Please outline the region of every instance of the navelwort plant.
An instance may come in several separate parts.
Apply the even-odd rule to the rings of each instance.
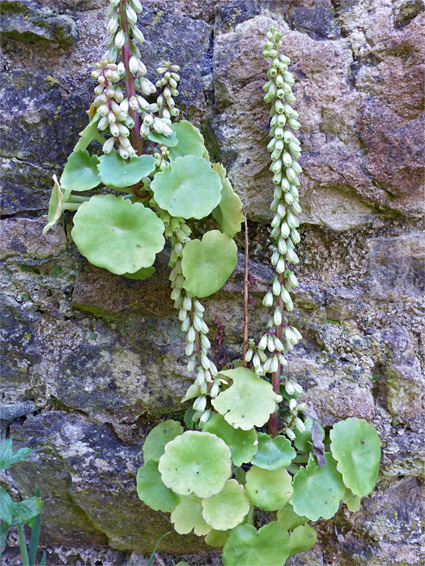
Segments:
[[[299,261],[294,248],[300,240],[297,215],[301,210],[298,201],[300,143],[291,131],[299,128],[292,90],[293,76],[288,70],[289,59],[280,53],[282,34],[270,29],[263,55],[271,60],[264,100],[271,105],[271,165],[274,187],[272,231],[272,262],[276,272],[262,303],[271,309],[268,330],[257,343],[247,339],[247,312],[245,312],[244,357],[219,370],[212,360],[204,309],[199,299],[217,292],[232,274],[237,262],[235,236],[244,220],[241,201],[234,192],[222,164],[210,162],[201,132],[187,121],[171,122],[179,114],[173,98],[177,96],[178,66],[167,62],[156,70],[161,77],[154,86],[149,80],[137,46],[144,38],[137,26],[137,14],[143,10],[139,0],[111,0],[108,12],[109,49],[91,75],[99,81],[91,114],[92,118],[68,160],[59,182],[55,177],[46,230],[56,223],[64,210],[76,210],[71,236],[81,253],[93,264],[133,279],[143,279],[153,274],[155,256],[163,249],[166,238],[171,245],[170,266],[171,293],[186,340],[188,367],[195,377],[182,402],[192,401],[185,417],[186,432],[181,423],[170,419],[152,429],[143,446],[144,464],[137,473],[137,490],[140,498],[154,510],[170,513],[175,530],[181,534],[193,532],[212,546],[223,546],[224,566],[282,566],[291,555],[311,549],[317,534],[307,522],[334,516],[342,499],[351,511],[358,509],[360,498],[370,493],[376,482],[380,458],[379,438],[373,426],[355,417],[336,424],[328,433],[305,414],[305,406],[297,401],[303,388],[281,374],[287,354],[301,338],[299,331],[286,323],[285,312],[294,310],[290,291],[299,284],[290,267]],[[201,239],[192,239],[188,220],[205,218],[211,215],[219,227],[206,232]],[[270,521],[259,529],[255,528],[255,509],[269,512]],[[88,154],[87,147],[94,140],[102,144],[103,152],[100,156]],[[77,194],[100,186],[108,190],[90,197]]]

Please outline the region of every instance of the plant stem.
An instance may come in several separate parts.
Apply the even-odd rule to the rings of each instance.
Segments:
[[[129,63],[131,57],[130,40],[128,29],[128,21],[125,9],[125,0],[121,0],[120,7],[121,26],[126,36],[126,41],[122,49],[122,56],[125,69],[125,81],[127,94],[127,98],[129,99],[136,94],[133,75],[130,70]],[[141,155],[143,148],[143,141],[140,136],[140,127],[139,116],[137,111],[130,109],[129,112],[134,121],[135,125],[131,130],[130,136],[132,145],[138,155]]]
[[[276,436],[279,432],[278,423],[278,410],[270,416],[268,425],[269,431],[272,436]],[[281,366],[280,361],[277,369],[272,375],[272,382],[273,390],[278,396],[280,392],[280,380]],[[283,335],[283,319],[281,324],[275,327],[275,334],[277,338],[282,341]],[[283,313],[284,307],[283,300],[280,294],[277,302],[277,306]],[[284,273],[280,273],[278,278],[280,285],[284,285]]]
[[[62,207],[63,210],[78,210],[82,203],[80,202],[71,203],[73,202],[69,203],[65,203]]]
[[[17,527],[19,539],[21,553],[23,564],[23,566],[29,566],[29,562],[28,555],[25,538],[22,528],[23,527],[19,524],[18,523]]]
[[[248,332],[249,328],[248,323],[248,298],[249,300],[248,291],[248,284],[249,270],[248,263],[249,251],[248,230],[247,219],[245,214],[244,226],[245,232],[245,244],[244,271],[244,317],[243,340],[243,367],[247,367],[246,356],[248,344]]]

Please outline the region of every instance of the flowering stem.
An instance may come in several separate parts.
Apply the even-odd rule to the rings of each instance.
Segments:
[[[125,9],[125,0],[121,0],[120,9],[121,26],[125,34],[126,41],[122,49],[122,56],[125,69],[125,81],[128,101],[136,94],[133,75],[129,67],[129,62],[131,57],[130,40],[128,30],[128,21]],[[130,108],[129,113],[134,121],[134,126],[131,130],[131,142],[133,147],[138,155],[141,155],[143,151],[143,141],[140,136],[140,127],[139,116],[137,112]]]
[[[278,421],[278,410],[270,416],[268,425],[269,431],[272,436],[276,436],[279,432]],[[273,390],[278,396],[280,393],[280,381],[281,365],[279,361],[277,369],[272,375],[272,382]],[[282,342],[283,336],[283,319],[280,325],[275,326],[275,334],[278,339]],[[278,308],[283,312],[284,308],[284,302],[280,294],[277,303]],[[281,286],[284,284],[284,273],[280,273],[278,279]]]
[[[245,232],[245,244],[244,273],[244,318],[243,341],[243,367],[247,367],[247,363],[246,358],[248,342],[248,332],[249,328],[248,323],[248,278],[249,274],[248,261],[249,253],[248,230],[247,219],[245,214],[244,226]]]

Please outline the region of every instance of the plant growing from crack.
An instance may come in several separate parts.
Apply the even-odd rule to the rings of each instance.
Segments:
[[[305,413],[305,406],[298,401],[303,388],[281,374],[287,354],[301,338],[299,331],[286,323],[285,312],[295,309],[290,291],[299,284],[290,266],[299,262],[295,247],[300,240],[297,215],[301,210],[298,201],[300,143],[292,132],[299,128],[292,90],[294,79],[288,69],[289,59],[279,53],[283,34],[270,29],[263,55],[271,61],[265,91],[265,101],[271,104],[271,167],[274,187],[272,231],[273,248],[271,260],[276,272],[262,303],[271,310],[268,328],[257,344],[248,338],[247,260],[245,271],[244,329],[243,360],[235,360],[230,367],[218,369],[211,357],[204,307],[199,300],[220,290],[236,266],[236,245],[233,239],[244,220],[241,203],[232,188],[223,165],[210,162],[201,132],[187,121],[172,122],[178,115],[174,99],[177,95],[178,67],[167,62],[158,69],[159,79],[155,86],[149,81],[136,44],[144,40],[137,26],[137,14],[143,8],[138,0],[111,0],[108,12],[109,49],[92,75],[99,82],[91,112],[92,118],[68,160],[60,180],[55,179],[46,231],[58,220],[63,210],[76,210],[72,236],[80,252],[93,264],[132,279],[143,279],[153,274],[155,255],[163,249],[166,239],[171,243],[170,268],[171,293],[186,340],[187,369],[196,376],[182,401],[192,403],[185,416],[186,432],[180,422],[170,419],[153,428],[143,446],[144,464],[137,473],[138,496],[154,510],[171,513],[171,520],[178,534],[194,532],[212,546],[223,546],[223,563],[228,566],[261,565],[283,565],[289,556],[312,548],[317,534],[307,522],[334,516],[342,499],[351,511],[358,508],[360,498],[371,492],[377,479],[380,456],[379,438],[373,426],[355,417],[336,424],[328,434]],[[211,215],[219,227],[206,232],[201,239],[191,239],[190,219],[201,220]],[[275,514],[269,523],[256,530],[254,513],[258,509]],[[100,156],[88,154],[87,148],[92,140],[102,143],[103,152]],[[109,192],[86,197],[77,194],[103,185]],[[145,99],[154,95],[157,87],[162,89],[154,103]],[[111,194],[109,188],[124,194]]]

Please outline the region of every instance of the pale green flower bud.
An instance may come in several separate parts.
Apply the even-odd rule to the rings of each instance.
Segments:
[[[305,431],[305,425],[303,421],[298,417],[295,420],[295,425],[298,430],[300,433],[304,433]]]
[[[270,367],[270,373],[274,373],[278,370],[279,366],[278,356],[274,356],[271,360]]]
[[[293,229],[292,231],[291,229],[291,233],[290,235],[292,240],[294,244],[298,244],[299,243],[301,238],[299,233],[297,230]]]
[[[286,239],[287,238],[289,237],[290,233],[290,228],[287,223],[288,222],[282,222],[280,230],[281,236]]]
[[[298,130],[300,127],[300,123],[296,120],[292,118],[291,117],[288,121],[288,124],[291,129]]]
[[[293,161],[292,166],[293,170],[298,174],[302,173],[302,168],[297,161]]]
[[[295,393],[295,389],[293,384],[290,380],[286,381],[284,385],[286,393],[291,396]]]
[[[286,217],[286,221],[288,225],[291,229],[294,229],[298,227],[299,226],[299,222],[295,216],[290,212],[288,212]]]
[[[211,388],[210,395],[213,398],[217,397],[220,391],[220,386],[218,381],[214,382]]]
[[[106,154],[110,154],[114,147],[114,138],[109,138],[103,145],[103,152]]]
[[[277,115],[277,125],[280,127],[284,126],[286,123],[286,118],[284,114],[281,114]],[[283,139],[285,136],[285,130],[283,133]]]
[[[252,360],[254,352],[253,349],[248,349],[245,356],[245,361],[249,363]]]
[[[269,358],[264,362],[263,369],[263,370],[265,373],[269,373],[271,370],[272,359],[270,358]]]
[[[285,193],[284,198],[285,202],[290,205],[293,203],[294,199],[294,198],[290,192],[286,192],[288,193]]]
[[[112,136],[117,137],[119,136],[119,128],[117,124],[115,123],[111,123],[109,128],[112,135]]]
[[[271,155],[271,160],[273,160],[274,161],[279,159],[281,155],[282,151],[281,149],[275,148]]]
[[[96,95],[100,95],[102,94],[104,90],[104,86],[103,85],[99,85],[95,87],[94,92]]]
[[[116,34],[114,42],[117,49],[122,49],[126,41],[126,37],[124,32],[125,31],[121,30]]]
[[[286,100],[289,104],[293,104],[296,100],[296,97],[292,94],[294,93],[290,92],[284,95]]]
[[[207,336],[206,335],[202,335],[201,338],[201,344],[203,348],[208,349],[211,347],[211,344]]]
[[[116,122],[116,117],[114,112],[109,110],[107,118],[109,123],[112,124]]]
[[[280,258],[280,254],[279,254],[278,250],[275,249],[273,253],[271,258],[271,262],[273,266],[276,266]]]
[[[109,112],[109,108],[107,104],[103,104],[99,107],[98,112],[103,116],[107,116]]]
[[[125,74],[125,66],[123,62],[122,61],[118,63],[117,68],[117,73],[121,76]]]
[[[269,307],[273,305],[273,293],[270,291],[268,291],[263,299],[263,305],[267,307]]]
[[[285,239],[281,237],[278,241],[278,249],[280,254],[284,255],[287,251],[287,245]]]
[[[111,18],[108,23],[107,28],[108,33],[113,34],[116,32],[119,26],[118,22],[118,18],[117,15],[113,15],[115,16]]]
[[[183,332],[187,332],[189,329],[191,325],[191,322],[189,317],[186,317],[185,321],[184,319],[181,325],[181,328]],[[177,307],[177,302],[175,306]]]
[[[291,263],[295,264],[299,263],[299,259],[297,255],[293,249],[289,248],[286,253],[286,257],[287,261],[291,262]]]
[[[134,9],[128,4],[127,3],[125,10],[127,18],[128,21],[131,25],[136,23],[137,21],[137,15]]]
[[[185,309],[187,311],[191,310],[192,306],[192,302],[191,298],[190,298],[186,296],[183,301],[183,309]]]
[[[201,412],[205,410],[206,406],[206,398],[204,397],[198,397],[193,404],[193,408],[198,411]]]
[[[283,75],[283,79],[285,83],[291,86],[293,85],[295,81],[293,76],[291,72],[286,71]]]
[[[135,74],[138,72],[139,67],[139,63],[137,58],[134,55],[130,57],[129,64],[130,73]]]
[[[281,297],[284,303],[286,304],[292,300],[290,295],[286,288],[284,287],[282,287],[281,292]]]
[[[281,171],[283,163],[282,164],[282,160],[279,159],[279,160],[274,161],[270,167],[270,169],[273,173],[277,173]]]
[[[187,365],[187,368],[188,372],[192,372],[194,370],[196,363],[196,358],[194,357],[192,357],[189,361]]]
[[[274,322],[275,326],[280,326],[282,322],[282,313],[280,309],[276,309],[274,313]]]
[[[276,266],[276,270],[278,274],[280,274],[284,272],[285,268],[285,262],[283,258],[280,258]]]
[[[194,350],[194,343],[192,342],[188,342],[185,347],[185,354],[188,356],[192,355]]]
[[[294,201],[291,206],[294,213],[299,214],[302,210],[302,209],[298,202]]]
[[[273,281],[272,290],[274,296],[279,296],[281,292],[281,285],[278,279],[276,279]]]
[[[284,152],[282,156],[283,164],[284,162],[285,167],[290,167],[293,162],[291,155],[288,152]],[[296,163],[295,161],[294,163]]]
[[[135,26],[132,26],[131,30],[132,34],[134,40],[139,43],[143,43],[145,40],[144,36],[140,29]]]
[[[104,131],[109,125],[109,123],[107,117],[103,116],[98,123],[98,128],[102,131]]]
[[[295,434],[291,429],[287,428],[285,431],[285,433],[289,440],[293,441],[294,439],[295,441],[296,436]]]
[[[136,13],[139,14],[142,12],[142,5],[139,0],[130,0],[131,2],[131,4]]]

